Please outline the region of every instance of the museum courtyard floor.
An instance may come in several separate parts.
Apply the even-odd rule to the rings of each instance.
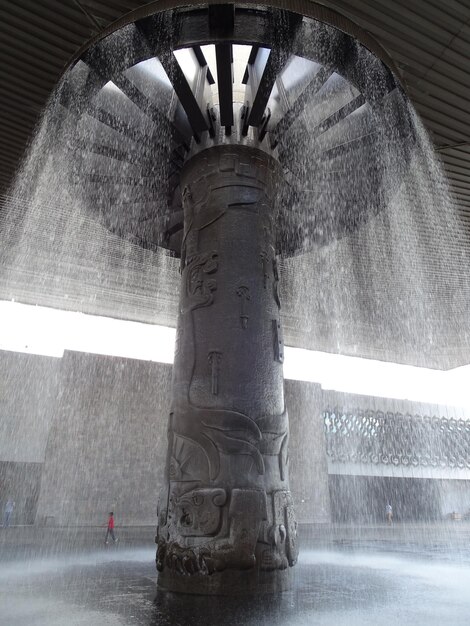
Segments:
[[[461,626],[470,624],[470,522],[456,522],[445,524],[399,524],[392,526],[343,526],[302,528],[299,564],[293,569],[293,591],[275,596],[218,598],[157,593],[151,528],[124,528],[119,530],[119,543],[104,546],[104,528],[78,528],[70,529],[19,527],[0,529],[0,624],[7,626],[99,626],[143,625],[147,626],[186,625],[222,626],[299,625],[329,626],[383,624],[425,626],[447,624]]]

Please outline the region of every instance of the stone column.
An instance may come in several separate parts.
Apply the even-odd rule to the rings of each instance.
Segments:
[[[187,163],[181,177],[185,225],[181,265],[182,280],[168,437],[167,484],[159,502],[157,565],[160,587],[172,591],[210,594],[281,590],[288,586],[287,568],[297,559],[296,525],[288,483],[287,456],[289,429],[283,389],[283,345],[280,321],[274,222],[280,172],[276,162],[264,152],[244,146],[219,146],[202,151]]]

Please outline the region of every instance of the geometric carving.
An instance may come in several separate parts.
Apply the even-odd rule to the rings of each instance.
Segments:
[[[178,533],[165,539],[165,535],[171,527],[161,520],[157,537],[157,569],[162,572],[165,567],[187,575],[208,575],[228,569],[251,570],[259,560],[259,569],[269,571],[284,569],[295,564],[298,556],[297,528],[290,491],[279,490],[267,495],[262,490],[232,489],[230,496],[230,506],[226,507],[227,495],[224,489],[199,489],[195,488],[181,495],[170,495],[169,519],[176,516]]]
[[[264,474],[264,462],[257,446],[262,436],[258,426],[251,418],[239,412],[221,409],[210,409],[191,406],[186,408],[180,407],[175,407],[170,420],[170,429],[172,433],[189,441],[200,447],[208,460],[209,477],[211,481],[215,480],[219,474],[220,468],[220,453],[236,455],[246,455],[252,458],[259,475]]]
[[[185,278],[185,289],[180,307],[182,314],[199,308],[211,305],[213,301],[213,296],[212,292],[217,289],[217,282],[208,276],[217,271],[218,263],[217,259],[218,255],[214,250],[210,252],[196,255],[186,258],[186,266],[183,271],[183,281]]]
[[[280,480],[284,481],[286,477],[289,431],[287,410],[281,415],[276,415],[259,418],[256,422],[262,433],[262,439],[259,445],[260,452],[266,456],[278,456]]]
[[[262,251],[260,254],[261,261],[262,265],[263,281],[263,288],[266,289],[267,287],[267,281],[269,277],[269,275],[267,269],[268,259],[268,255],[266,251]]]
[[[229,508],[225,505],[226,492],[222,489],[194,489],[181,498],[171,498],[168,514],[168,525],[160,524],[157,533],[157,570],[162,571],[166,567],[179,573],[187,575],[209,575],[229,569],[246,570],[252,569],[256,564],[255,551],[262,521],[267,517],[265,493],[261,490],[243,489],[231,489]],[[215,527],[218,508],[219,518],[222,527],[215,537],[210,537],[192,534],[190,512],[190,506],[186,504],[187,510],[183,515],[176,534],[170,519],[181,514],[184,509],[183,501],[189,500],[194,496],[197,501],[205,504],[193,504],[191,510],[202,507],[211,512],[211,519],[207,522],[211,528]],[[188,534],[183,534],[180,529],[187,524]]]
[[[281,308],[281,305],[278,291],[279,279],[279,274],[277,260],[276,258],[273,258],[272,262],[273,274],[273,293],[274,299],[279,309]]]
[[[176,512],[177,526],[178,530],[182,536],[186,537],[193,536],[206,536],[215,535],[219,530],[221,523],[221,517],[222,513],[221,508],[226,502],[227,498],[225,490],[220,488],[200,488],[198,489],[193,489],[179,496],[174,504]]]
[[[170,458],[169,467],[169,476],[170,480],[185,480],[190,474],[187,470],[191,460],[194,456],[194,452],[189,443],[183,439],[179,440],[175,438],[173,442],[173,447]]]
[[[260,530],[258,550],[260,565],[260,569],[267,571],[278,569],[284,569],[295,564],[298,557],[297,530],[292,497],[289,491],[279,490],[269,494],[267,517]]]
[[[285,537],[285,549],[288,562],[290,566],[294,565],[297,560],[298,555],[297,534],[297,523],[295,519],[292,497],[289,491],[278,491],[273,493],[273,509],[275,513],[275,522],[279,530],[279,535],[282,541],[283,534]]]
[[[282,328],[280,321],[276,320],[272,320],[273,343],[274,351],[274,359],[279,362],[283,364],[284,358],[283,337]]]
[[[244,286],[240,286],[237,290],[237,295],[240,299],[240,320],[242,329],[246,329],[247,327],[249,317],[246,313],[246,302],[250,300],[250,291],[248,287]]]
[[[470,468],[470,421],[426,416],[367,410],[355,410],[346,412],[338,409],[328,410],[323,412],[327,449],[327,454],[334,462],[368,463],[400,466],[429,467]]]
[[[221,356],[221,352],[215,351],[211,351],[208,355],[208,359],[211,366],[211,392],[214,396],[218,394],[218,381],[220,366]]]

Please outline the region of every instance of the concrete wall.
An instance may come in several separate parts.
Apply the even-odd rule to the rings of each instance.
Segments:
[[[15,504],[14,510],[10,519],[10,524],[15,525],[28,525],[33,524],[35,519],[40,488],[43,464],[39,463],[32,463],[0,461],[0,507],[1,517],[0,524],[3,523],[3,517],[5,506],[8,500],[13,500]]]
[[[443,516],[447,516],[454,512],[460,513],[463,516],[470,518],[470,480],[465,481],[454,481],[448,480],[446,481],[440,481],[441,505],[441,511]]]
[[[171,366],[161,364],[87,354],[68,352],[60,359],[5,352],[0,354],[2,361],[2,396],[0,430],[0,478],[3,474],[2,496],[15,498],[17,505],[17,521],[60,524],[101,524],[109,510],[114,509],[120,524],[154,524],[166,452],[166,428],[170,394]],[[291,483],[300,522],[329,520],[327,471],[321,416],[321,388],[317,385],[286,381],[286,397],[291,423],[290,465]],[[21,507],[27,500],[30,508],[26,515]]]
[[[61,360],[56,358],[0,351],[0,512],[2,516],[7,499],[12,499],[16,504],[11,520],[11,524],[32,524],[35,518],[42,473],[48,436],[56,405]]]
[[[55,408],[61,367],[61,359],[13,352],[0,351],[0,461],[43,463],[49,430]]]
[[[170,396],[171,366],[133,360],[67,352],[62,360],[60,391],[55,418],[50,431],[37,518],[38,523],[71,524],[102,524],[109,510],[114,510],[118,524],[154,524],[156,520],[158,495],[161,487],[166,453],[166,427]],[[301,522],[326,522],[329,518],[329,502],[326,459],[321,412],[321,390],[319,386],[286,381],[286,402],[289,408],[291,424],[290,466],[291,484],[296,503],[298,517]]]
[[[298,523],[325,523],[330,521],[330,509],[326,450],[322,416],[322,391],[320,385],[289,380],[285,384],[286,405],[288,409],[290,424],[289,466],[291,490],[294,498]]]
[[[164,466],[167,445],[166,428],[169,400],[168,392],[171,374],[171,366],[128,359],[67,352],[62,361],[61,391],[55,419],[50,431],[37,516],[37,521],[58,524],[103,524],[109,511],[114,510],[117,524],[154,524],[157,517],[157,502]]]
[[[441,491],[439,481],[422,479],[363,476],[330,475],[329,480],[331,499],[332,521],[342,523],[384,523],[386,519],[386,504],[390,503],[393,510],[393,517],[396,522],[417,521],[423,522],[441,520],[442,514]]]
[[[166,429],[170,395],[171,366],[135,360],[68,352],[60,359],[4,352],[0,353],[0,506],[11,496],[17,503],[16,523],[30,523],[35,518],[37,523],[74,524],[103,524],[109,511],[114,509],[118,524],[155,524],[158,494],[160,490],[166,454]],[[321,523],[330,521],[330,489],[336,489],[327,475],[344,473],[327,462],[322,417],[322,412],[326,407],[364,408],[465,417],[447,408],[323,391],[319,385],[286,380],[286,399],[290,420],[290,482],[296,505],[298,519],[302,523]],[[470,475],[456,480],[440,480],[441,506],[443,513],[470,508]],[[355,469],[349,467],[349,475],[354,475]]]

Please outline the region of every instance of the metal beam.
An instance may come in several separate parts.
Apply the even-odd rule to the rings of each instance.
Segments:
[[[186,78],[173,53],[161,55],[160,60],[171,82],[181,104],[185,112],[196,139],[198,138],[200,133],[208,130],[208,124],[204,112],[201,108]],[[207,67],[205,68],[200,68],[200,72],[207,73]]]
[[[228,40],[233,37],[235,18],[235,9],[233,5],[227,4],[214,4],[209,7],[208,15],[210,35],[217,40],[226,40],[221,43],[216,44],[217,80],[219,93],[220,115],[220,124],[225,127],[228,132],[233,124],[233,110],[232,87],[233,83],[232,64],[233,60],[232,53],[232,44]]]
[[[275,142],[281,141],[285,133],[316,95],[332,74],[333,70],[329,68],[322,67],[315,75],[299,96],[295,102],[278,123],[276,127],[271,131]]]
[[[200,46],[197,45],[192,48],[200,66],[201,67],[207,67],[207,80],[210,85],[215,84],[215,81],[209,68],[207,62],[203,53]]]
[[[277,77],[285,66],[291,54],[291,49],[285,47],[285,41],[293,42],[295,35],[302,22],[302,16],[298,15],[283,13],[284,19],[280,20],[278,27],[279,33],[275,33],[276,37],[280,37],[281,30],[284,32],[284,37],[271,50],[263,71],[259,65],[260,59],[259,49],[255,57],[255,49],[252,50],[254,60],[250,65],[251,55],[249,61],[248,68],[249,80],[252,98],[253,99],[250,113],[249,124],[253,126],[259,126],[262,121],[268,101]],[[284,31],[288,30],[288,34]]]
[[[155,104],[123,74],[116,75],[113,81],[126,96],[146,115],[160,128],[170,125],[173,139],[176,143],[182,144],[186,143],[187,139],[178,129],[173,122],[165,114],[161,112]]]
[[[142,149],[154,149],[155,145],[152,138],[136,129],[130,127],[128,123],[115,114],[111,113],[100,107],[95,105],[89,105],[86,111],[86,113],[111,129],[129,138],[135,143],[140,145]]]
[[[219,92],[220,116],[220,121],[222,126],[229,127],[233,126],[233,92],[232,55],[232,45],[229,43],[222,43],[215,46],[216,51],[217,71],[218,88]]]
[[[314,138],[317,137],[328,130],[333,126],[337,124],[353,112],[362,106],[367,101],[364,95],[360,94],[355,98],[321,122],[320,124],[310,131],[310,138]]]

